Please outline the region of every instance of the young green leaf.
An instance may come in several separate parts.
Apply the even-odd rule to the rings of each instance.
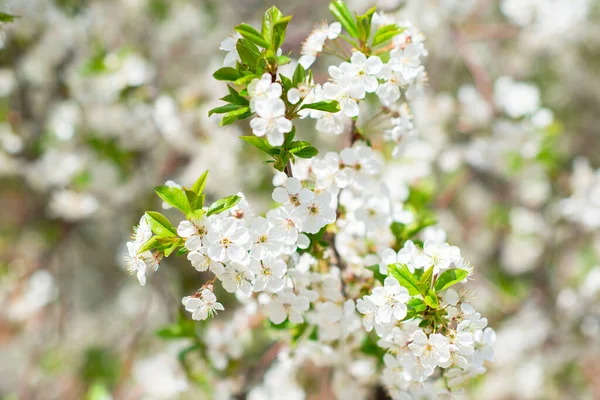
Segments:
[[[273,6],[266,11],[263,17],[262,22],[261,34],[268,43],[269,44],[268,48],[276,52],[278,48],[274,48],[275,41],[274,40],[274,36],[275,24],[284,16],[277,7]]]
[[[144,252],[155,249],[159,246],[159,240],[157,236],[153,236],[145,242],[144,243],[138,250],[138,254],[144,253]]]
[[[291,80],[283,75],[281,73],[279,76],[283,87],[286,92],[293,88],[293,84]]]
[[[244,75],[232,82],[236,85],[241,86],[242,86],[248,83],[254,79],[256,78],[256,74],[251,73],[250,73],[246,71]],[[262,73],[258,73],[257,69],[257,74],[260,74]],[[259,59],[259,63],[260,65],[260,61]]]
[[[330,11],[341,24],[346,31],[354,38],[358,38],[358,32],[356,24],[351,12],[343,1],[338,0],[330,3],[329,8]]]
[[[312,103],[302,105],[301,109],[312,109],[331,113],[335,113],[340,111],[340,107],[338,101],[334,100],[326,100],[328,101],[323,101]]]
[[[286,152],[281,152],[279,155],[275,156],[275,161],[273,165],[274,168],[279,171],[284,171],[290,158],[290,153]]]
[[[316,156],[318,154],[318,150],[309,143],[302,141],[296,141],[291,144],[289,150],[294,156],[306,159],[309,159]]]
[[[178,249],[181,243],[180,244],[180,241],[172,243],[168,248],[164,249],[164,255],[165,257],[169,257],[174,251]]]
[[[249,111],[249,107],[241,107],[236,110],[225,113],[220,123],[221,126],[229,125],[239,119],[244,119],[248,117],[253,114]]]
[[[242,106],[235,104],[229,104],[221,106],[211,109],[209,112],[209,116],[213,115],[214,114],[222,114],[237,110],[242,107]]]
[[[210,170],[207,170],[196,180],[191,189],[198,195],[201,195],[204,190],[206,183],[207,178],[209,171]]]
[[[264,48],[268,48],[269,44],[260,33],[253,27],[247,24],[243,23],[233,29],[239,33],[245,38],[256,45]]]
[[[297,64],[297,65],[294,72],[292,80],[292,86],[295,87],[304,82],[306,78],[306,72],[304,68],[301,64]]]
[[[152,211],[146,211],[146,219],[152,231],[155,235],[162,236],[173,236],[177,234],[176,228],[172,226],[170,222],[165,216],[158,212]]]
[[[439,301],[435,291],[434,291],[430,289],[423,295],[424,299],[424,302],[430,307],[436,309],[439,307]]]
[[[376,7],[372,7],[363,15],[355,17],[358,35],[358,39],[365,44],[368,40],[370,35],[372,19],[373,15],[376,10]]]
[[[398,264],[391,264],[387,266],[390,274],[398,280],[400,284],[406,288],[411,296],[417,295],[422,293],[419,286],[419,282],[415,278],[406,265]]]
[[[426,310],[427,306],[424,302],[424,301],[418,298],[412,298],[407,302],[407,306],[414,309],[417,312],[421,312]]]
[[[194,191],[186,188],[184,188],[184,191],[189,203],[190,207],[190,212],[186,214],[186,216],[191,217],[194,211],[198,208],[199,208],[198,205],[200,198]]]
[[[293,140],[295,137],[296,131],[295,127],[292,127],[292,129],[290,132],[285,135],[285,140],[283,146],[284,149],[288,149],[292,146],[293,142]]]
[[[241,60],[243,64],[247,66],[249,70],[254,72],[256,69],[257,62],[260,56],[260,52],[256,46],[251,42],[245,39],[238,40],[236,45],[236,49]]]
[[[211,204],[205,216],[209,216],[214,214],[218,214],[236,205],[241,199],[241,197],[237,195],[233,195],[220,199]]]
[[[395,24],[389,24],[391,25],[386,25],[378,29],[373,36],[372,47],[374,47],[384,43],[389,40],[401,33],[405,31],[405,28],[399,26]]]
[[[187,214],[192,211],[186,195],[184,191],[178,187],[164,186],[158,186],[153,188],[160,198],[168,204],[176,208],[185,214]]]
[[[263,151],[264,152],[270,155],[274,155],[274,150],[275,150],[268,142],[265,137],[247,136],[240,136],[239,138]]]
[[[249,105],[249,101],[234,89],[232,86],[228,85],[229,94],[221,99],[222,100],[227,102],[230,103],[238,105],[245,106]]]
[[[291,58],[287,56],[283,55],[279,56],[277,56],[277,64],[280,66],[286,65],[290,63],[291,62]]]
[[[239,71],[234,68],[228,67],[224,67],[219,69],[214,73],[213,72],[213,77],[218,80],[225,81],[234,81],[242,77],[242,76]]]
[[[277,51],[281,47],[285,39],[287,26],[292,17],[290,15],[285,17],[281,18],[275,23],[273,33],[273,45],[272,50]],[[285,60],[281,65],[286,64]]]
[[[468,276],[468,271],[461,269],[449,269],[440,274],[434,285],[436,291],[440,292],[460,282]]]
[[[434,267],[433,266],[425,270],[423,274],[419,280],[419,285],[421,289],[422,292],[426,292],[431,287],[431,283],[433,272]]]

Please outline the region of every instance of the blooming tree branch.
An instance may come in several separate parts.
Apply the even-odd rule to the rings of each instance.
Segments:
[[[409,23],[400,23],[373,8],[362,15],[352,14],[344,3],[336,0],[329,7],[337,22],[318,25],[303,45],[301,56],[290,76],[282,67],[294,61],[281,50],[290,18],[273,6],[265,13],[260,30],[244,23],[237,26],[233,35],[221,44],[226,53],[224,66],[214,73],[214,78],[227,83],[228,95],[222,98],[225,104],[211,110],[209,114],[222,114],[221,126],[249,118],[253,135],[240,138],[263,152],[274,169],[287,176],[271,193],[277,206],[264,215],[256,215],[241,192],[206,204],[205,187],[209,178],[206,170],[189,188],[173,184],[154,188],[167,207],[178,209],[184,218],[175,225],[160,212],[146,211],[127,246],[129,268],[145,286],[148,271],[157,269],[163,258],[174,254],[187,257],[195,270],[213,275],[195,292],[181,301],[194,320],[208,320],[226,308],[217,298],[217,285],[243,302],[257,299],[257,309],[242,311],[261,320],[280,342],[277,346],[294,363],[302,363],[327,348],[339,355],[326,360],[327,367],[348,377],[352,374],[345,359],[365,360],[378,370],[378,380],[358,383],[368,391],[382,384],[394,399],[420,395],[436,387],[447,391],[485,370],[484,361],[493,357],[494,332],[469,303],[470,293],[452,288],[467,281],[474,271],[457,247],[440,240],[420,240],[420,232],[436,221],[425,204],[398,197],[381,178],[382,162],[391,155],[402,158],[404,143],[416,135],[408,102],[422,94],[427,75],[421,61],[427,55],[421,34]],[[241,357],[234,330],[210,330],[200,349],[217,370],[226,370],[230,360]],[[333,135],[347,134],[347,145],[340,151],[318,156],[317,148],[300,137],[295,120],[313,118],[317,132]],[[311,66],[325,49],[341,57],[340,64],[328,66],[329,80],[323,83],[314,82]],[[307,160],[307,173],[292,174],[292,167],[300,159]],[[391,148],[386,152],[370,146],[377,136]],[[243,389],[250,392],[262,390],[260,385]],[[370,104],[380,111],[369,115]]]

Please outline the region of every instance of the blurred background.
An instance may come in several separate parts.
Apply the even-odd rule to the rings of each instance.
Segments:
[[[202,281],[185,258],[166,260],[144,288],[124,270],[125,241],[145,210],[162,207],[152,188],[170,179],[187,186],[206,169],[211,169],[207,190],[213,199],[241,191],[262,211],[268,206],[273,172],[258,153],[236,137],[250,132],[245,123],[219,128],[219,118],[207,116],[227,88],[210,76],[224,60],[219,45],[241,21],[256,25],[271,2],[246,0],[15,0],[2,2],[0,10],[20,17],[0,26],[0,398],[5,399],[126,399],[228,398],[236,383],[211,372],[192,375],[180,362],[185,345],[167,332],[180,317],[181,296],[194,291]],[[498,333],[496,357],[487,374],[468,384],[464,397],[482,399],[600,399],[600,148],[600,1],[589,0],[349,0],[350,8],[362,12],[373,5],[412,23],[424,33],[429,54],[425,63],[429,78],[425,96],[412,105],[420,138],[407,144],[404,154],[387,165],[386,177],[395,187],[419,190],[439,215],[439,225],[475,267],[475,305]],[[326,1],[275,1],[284,14],[294,14],[284,49],[297,57],[303,41],[315,24],[329,17]],[[319,136],[308,126],[298,135],[310,139],[323,152],[339,148],[339,137]],[[326,388],[307,388],[305,398],[328,398]],[[326,81],[326,62],[318,61],[314,68],[318,82]],[[240,360],[252,359],[249,351]]]

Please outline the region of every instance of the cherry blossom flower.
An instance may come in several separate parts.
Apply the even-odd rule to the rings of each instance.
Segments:
[[[215,315],[219,311],[225,310],[222,304],[218,302],[216,297],[212,291],[208,289],[203,289],[200,294],[200,297],[191,296],[183,297],[182,302],[187,312],[191,312],[193,320],[204,320]]]
[[[421,329],[414,332],[412,339],[412,343],[408,345],[409,348],[415,356],[418,356],[422,365],[427,368],[435,368],[439,363],[447,361],[450,357],[449,344],[449,340],[443,335],[438,333],[429,335],[429,338]]]
[[[247,229],[239,224],[234,218],[228,217],[214,222],[206,236],[208,247],[208,255],[212,260],[224,262],[229,260],[239,262],[243,261],[248,255],[247,251],[249,246],[250,238]]]
[[[223,66],[235,68],[237,62],[240,60],[236,47],[238,40],[243,37],[237,32],[233,32],[231,36],[223,40],[220,45],[219,49],[228,52],[223,62]]]
[[[322,227],[335,221],[336,217],[335,209],[331,205],[331,195],[327,192],[325,192],[306,203],[296,208],[292,213],[300,222],[303,232],[316,234]]]
[[[284,133],[289,133],[292,129],[292,122],[285,117],[285,105],[281,99],[270,99],[256,104],[256,111],[258,116],[251,121],[250,125],[255,135],[261,137],[266,135],[269,142],[272,146],[279,146],[283,144],[284,140]]]
[[[269,256],[273,256],[279,254],[281,250],[282,243],[276,231],[271,228],[267,219],[263,217],[256,217],[250,225],[249,232],[251,237],[250,254],[254,259],[262,260]]]
[[[315,194],[309,189],[303,188],[299,179],[292,177],[288,177],[282,187],[277,187],[273,190],[272,199],[290,209],[306,204],[315,198]]]
[[[309,302],[307,298],[302,296],[297,296],[292,292],[286,292],[270,302],[267,307],[269,311],[269,319],[275,324],[280,324],[288,318],[289,318],[290,322],[298,324],[303,322],[304,320],[301,314],[309,309]]]
[[[400,283],[394,277],[387,277],[384,281],[384,287],[380,286],[373,289],[372,295],[370,297],[371,301],[378,307],[377,316],[379,320],[385,323],[389,323],[392,319],[399,321],[403,319],[407,313],[406,303],[410,297],[407,289],[400,285]]]
[[[283,278],[287,269],[287,265],[285,261],[273,257],[269,257],[258,263],[253,263],[249,266],[256,277],[253,289],[256,292],[264,291],[266,290],[272,293],[276,293],[280,291],[284,288],[284,280]]]

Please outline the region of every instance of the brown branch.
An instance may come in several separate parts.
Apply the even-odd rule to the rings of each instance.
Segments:
[[[288,177],[293,177],[293,175],[292,164],[290,160],[288,160],[287,164],[284,170],[284,171]]]

